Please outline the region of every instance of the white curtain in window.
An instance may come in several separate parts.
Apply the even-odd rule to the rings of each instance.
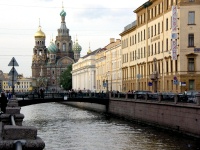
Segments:
[[[195,12],[194,11],[190,11],[188,14],[188,24],[195,24]]]

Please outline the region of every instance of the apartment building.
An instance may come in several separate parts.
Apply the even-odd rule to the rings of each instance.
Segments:
[[[110,43],[96,53],[96,83],[97,91],[101,92],[112,91],[122,91],[122,80],[121,73],[122,75],[121,68],[121,40],[119,39],[110,38]]]
[[[149,0],[134,11],[138,19],[125,27],[123,32],[120,33],[122,42],[122,87],[123,91],[134,90],[150,90],[155,92],[160,91],[167,91],[180,92],[186,90],[200,90],[200,64],[200,41],[200,30],[198,30],[200,26],[200,18],[198,17],[200,14],[200,0]]]

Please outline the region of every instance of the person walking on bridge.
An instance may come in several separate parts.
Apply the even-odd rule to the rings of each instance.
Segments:
[[[6,111],[7,104],[8,100],[7,102],[7,98],[5,94],[6,93],[1,93],[0,104],[1,102],[1,110],[4,114]]]

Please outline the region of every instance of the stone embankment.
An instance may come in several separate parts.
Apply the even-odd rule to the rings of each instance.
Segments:
[[[0,124],[0,149],[5,150],[27,150],[25,149],[32,150],[43,150],[45,146],[45,144],[43,140],[39,137],[37,135],[37,131],[36,127],[30,126],[24,126],[23,127],[22,122],[24,118],[24,115],[20,113],[21,107],[18,106],[18,102],[16,99],[12,99],[8,102],[8,106],[6,108],[6,113],[1,114],[0,119],[1,119]]]

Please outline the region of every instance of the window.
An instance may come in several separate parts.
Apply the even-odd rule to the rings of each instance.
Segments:
[[[188,37],[188,47],[194,47],[194,34],[189,34]]]
[[[195,71],[194,64],[194,58],[188,58],[188,71]]]
[[[140,42],[140,33],[138,33],[138,42]]]
[[[194,2],[194,0],[189,0],[189,2]]]
[[[166,51],[168,51],[168,37],[166,40]]]
[[[63,51],[66,51],[66,43],[63,43]]]
[[[195,24],[195,12],[193,11],[189,11],[188,14],[188,24],[191,25]]]
[[[195,85],[195,80],[189,80],[189,90],[194,90],[195,88],[194,89]]]
[[[166,73],[168,73],[168,61],[166,61]]]
[[[166,20],[166,32],[168,29],[168,17]]]

